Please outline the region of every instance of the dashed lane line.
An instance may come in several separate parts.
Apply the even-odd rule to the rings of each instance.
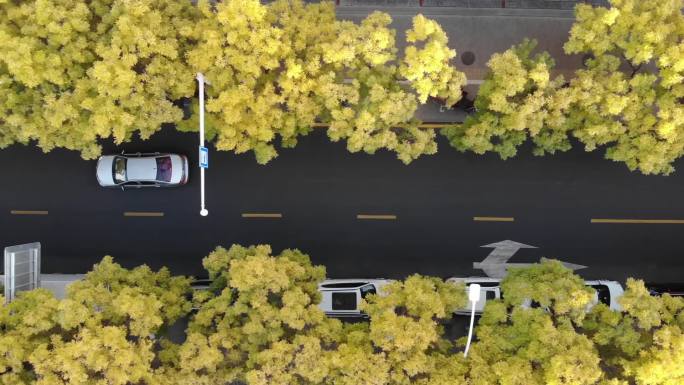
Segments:
[[[161,212],[143,212],[131,211],[127,211],[122,214],[126,217],[163,217],[165,213]]]
[[[283,217],[284,216],[280,213],[243,213],[241,214],[242,218],[262,218],[279,219]]]
[[[395,215],[384,215],[364,214],[359,214],[355,217],[360,220],[397,220],[397,216]]]
[[[684,220],[678,219],[606,219],[602,218],[600,219],[592,218],[590,222],[598,224],[684,224]]]
[[[474,218],[473,216],[473,221],[480,222],[514,222],[516,218],[512,217],[499,217],[479,216],[475,216]]]
[[[48,215],[48,211],[46,210],[10,210],[11,215]]]

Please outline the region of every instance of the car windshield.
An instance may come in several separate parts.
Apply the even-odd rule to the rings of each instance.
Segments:
[[[361,297],[365,299],[369,294],[376,294],[376,290],[374,285],[365,285],[360,289],[361,293]]]
[[[158,181],[169,182],[171,181],[172,173],[172,162],[169,156],[156,157],[157,171],[156,178]]]
[[[122,183],[126,181],[126,158],[120,157],[116,157],[114,162],[113,169],[113,173],[114,179],[116,183]]]
[[[609,288],[605,285],[592,285],[592,286],[596,291],[598,299],[601,303],[603,303],[607,305],[610,305],[610,292]]]

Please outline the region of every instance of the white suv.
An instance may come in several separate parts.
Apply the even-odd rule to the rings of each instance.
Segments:
[[[480,300],[475,303],[475,314],[482,314],[487,301],[495,299],[499,299],[503,298],[500,287],[500,283],[501,279],[485,277],[469,277],[465,278],[457,277],[453,277],[446,280],[450,283],[465,283],[467,292],[469,284],[479,284],[481,287]],[[625,291],[619,282],[604,280],[591,280],[584,283],[595,290],[594,298],[587,308],[587,311],[600,302],[606,304],[611,309],[617,311],[621,311],[622,309],[618,301]],[[458,309],[453,313],[457,314],[470,315],[472,308],[470,301],[464,308]],[[533,302],[528,300],[522,305],[525,307],[533,307]]]
[[[454,284],[461,283],[465,284],[466,294],[468,291],[468,286],[471,284],[480,284],[480,297],[479,301],[475,302],[475,313],[480,315],[483,311],[487,301],[497,299],[501,299],[500,280],[501,279],[485,277],[451,277],[445,282]],[[470,315],[472,310],[472,303],[468,302],[465,308],[457,309],[454,314]]]
[[[319,306],[327,316],[336,317],[367,317],[359,308],[361,300],[370,294],[378,294],[382,295],[382,287],[394,281],[386,279],[329,279],[320,283],[318,289],[322,296]]]

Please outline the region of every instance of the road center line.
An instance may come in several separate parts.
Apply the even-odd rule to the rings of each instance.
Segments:
[[[514,222],[514,217],[495,217],[479,216],[475,216],[474,218],[473,216],[473,221],[486,222]]]
[[[242,218],[266,218],[279,219],[283,217],[284,216],[280,213],[243,213],[241,214]]]
[[[9,212],[13,215],[48,215],[48,211],[46,210],[12,210]]]
[[[363,214],[359,214],[355,217],[360,220],[396,220],[398,216],[394,215],[381,215]]]
[[[128,212],[128,211],[123,214],[126,217],[163,217],[165,213],[161,212]]]
[[[684,224],[684,220],[678,219],[596,219],[592,218],[590,223],[595,223],[604,224],[608,223],[619,224]]]

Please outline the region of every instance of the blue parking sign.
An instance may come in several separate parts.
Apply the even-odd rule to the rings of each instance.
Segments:
[[[208,148],[199,146],[199,162],[200,168],[202,168],[207,169],[209,164],[208,149]]]

